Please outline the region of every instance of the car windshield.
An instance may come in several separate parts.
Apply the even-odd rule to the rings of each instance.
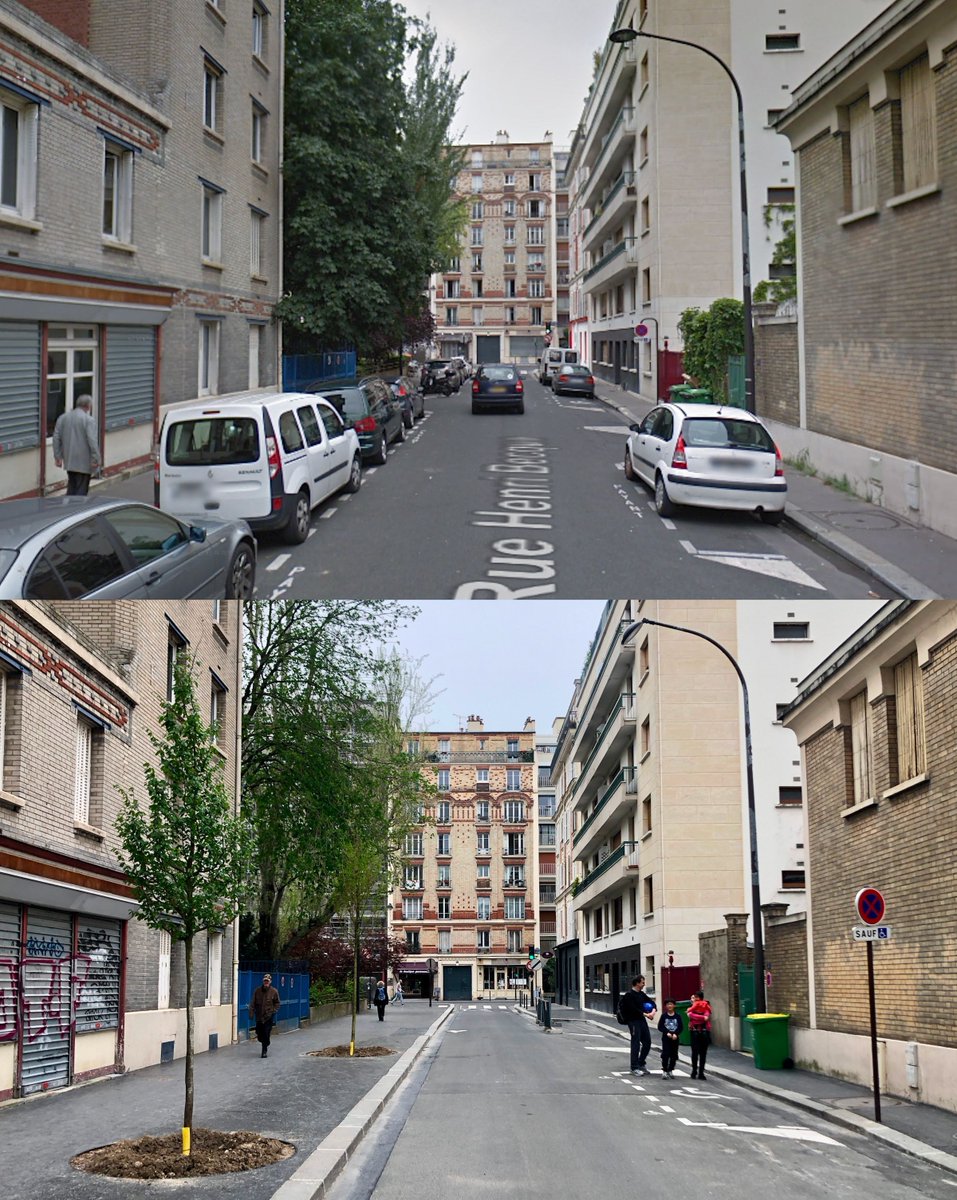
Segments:
[[[562,374],[580,374],[584,375],[589,373],[586,368],[578,364],[566,364],[561,371]]]
[[[687,446],[701,448],[740,449],[775,453],[775,446],[770,436],[763,426],[756,422],[727,417],[685,418],[681,432]]]
[[[482,368],[482,377],[491,380],[510,381],[515,379],[515,372],[513,368],[505,366],[491,366]]]
[[[177,421],[171,425],[166,446],[166,462],[172,466],[254,463],[260,459],[260,448],[257,421],[251,417],[204,417],[197,419]]]

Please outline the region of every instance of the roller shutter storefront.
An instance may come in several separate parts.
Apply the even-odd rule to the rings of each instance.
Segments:
[[[106,331],[106,348],[105,427],[107,431],[152,422],[155,404],[156,333],[152,326],[109,326]]]
[[[0,453],[36,446],[40,440],[40,407],[41,353],[40,324],[27,322],[0,322]]]
[[[69,1083],[71,1051],[71,993],[70,980],[72,932],[70,914],[31,907],[28,913],[26,942],[22,959],[21,1025],[23,1042],[21,1053],[21,1095],[65,1085]]]

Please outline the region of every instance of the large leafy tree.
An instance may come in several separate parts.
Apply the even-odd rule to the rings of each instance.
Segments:
[[[716,398],[728,399],[729,375],[728,361],[731,356],[743,354],[744,345],[744,319],[742,302],[731,298],[719,298],[705,311],[693,307],[683,311],[678,324],[684,347],[683,358],[685,372],[711,391]]]
[[[202,931],[227,925],[235,919],[249,890],[250,831],[243,819],[233,814],[223,780],[222,763],[217,754],[216,729],[206,725],[200,712],[190,663],[182,660],[176,667],[172,700],[163,704],[161,720],[162,736],[149,732],[158,765],[144,764],[148,808],[141,809],[134,791],[121,789],[122,807],[115,824],[122,844],[118,856],[140,906],[137,917],[151,928],[167,931],[172,941],[184,943],[187,1032],[185,1065],[184,1152],[188,1152],[193,1113],[194,1012],[193,1007],[193,940]]]
[[[401,342],[405,318],[419,314],[428,273],[453,242],[463,214],[451,191],[458,161],[445,151],[461,85],[452,75],[452,51],[437,52],[434,33],[389,0],[288,0],[286,7],[287,60],[284,183],[286,295],[279,307],[292,346],[354,344],[362,353]],[[415,60],[410,83],[404,77],[409,60]]]

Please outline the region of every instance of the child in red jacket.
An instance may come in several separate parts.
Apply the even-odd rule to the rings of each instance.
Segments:
[[[709,1002],[705,1000],[703,992],[694,993],[694,998],[688,1010],[688,1014],[691,1049],[692,1078],[706,1079],[704,1072],[708,1046],[710,1045],[710,1032],[712,1011]]]

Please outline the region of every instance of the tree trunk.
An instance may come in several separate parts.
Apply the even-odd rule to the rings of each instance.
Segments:
[[[193,1062],[194,1022],[193,999],[193,938],[188,936],[185,940],[186,991],[187,1029],[185,1065],[185,1100],[183,1122],[183,1128],[189,1130],[191,1138],[193,1116]]]
[[[354,985],[354,1001],[352,1008],[350,1054],[354,1051],[356,1037],[357,1015],[360,1000],[359,995],[360,991],[359,976],[361,945],[361,935],[360,922],[354,912],[353,929],[353,963]]]

